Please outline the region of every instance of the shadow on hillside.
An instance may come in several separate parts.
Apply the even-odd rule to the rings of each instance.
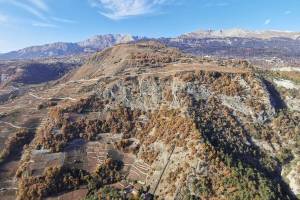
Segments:
[[[271,104],[273,105],[276,110],[277,112],[277,110],[281,110],[286,108],[286,105],[284,101],[281,97],[280,93],[279,93],[271,82],[265,79],[263,79],[263,83],[266,85],[266,89],[267,89],[270,95]]]

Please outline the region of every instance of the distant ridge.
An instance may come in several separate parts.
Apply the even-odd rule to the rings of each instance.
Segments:
[[[300,32],[280,31],[275,30],[257,31],[252,31],[241,29],[228,29],[226,30],[201,30],[184,34],[174,38],[150,38],[121,34],[116,34],[98,35],[76,43],[61,42],[29,47],[23,49],[2,54],[0,54],[0,60],[31,59],[35,59],[55,57],[75,56],[83,54],[93,53],[121,43],[135,42],[143,39],[150,40],[156,40],[161,42],[168,46],[178,48],[185,52],[200,55],[232,56],[247,57],[256,57],[261,55],[271,57],[294,57],[298,58],[300,54]]]
[[[249,38],[263,39],[280,38],[286,38],[293,39],[295,40],[300,39],[300,32],[282,31],[275,30],[257,31],[251,31],[243,29],[240,29],[236,28],[236,29],[216,30],[199,30],[195,32],[184,34],[179,37],[184,38],[186,37],[191,38],[189,37],[196,38],[223,38],[230,37]]]

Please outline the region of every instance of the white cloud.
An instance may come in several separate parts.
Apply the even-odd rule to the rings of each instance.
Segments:
[[[78,22],[70,19],[69,19],[54,17],[51,18],[51,19],[57,22],[66,23],[73,24]]]
[[[44,11],[48,11],[49,9],[48,5],[43,1],[45,0],[28,0],[32,5],[39,9]]]
[[[58,26],[54,24],[41,22],[36,22],[32,23],[32,26],[46,28],[57,28]]]
[[[271,19],[266,19],[264,23],[265,25],[269,25],[271,23]]]
[[[161,6],[171,1],[169,0],[89,0],[91,6],[95,7],[100,8],[100,14],[111,19],[116,20],[126,18],[131,16],[135,16],[147,14],[155,12]]]
[[[9,2],[18,7],[22,9],[39,18],[43,20],[46,20],[46,18],[42,12],[38,10],[35,6],[29,5],[31,4],[21,3],[20,1],[14,0],[13,0],[9,1]]]
[[[45,0],[0,0],[0,3],[5,3],[10,4],[23,10],[27,12],[36,17],[36,20],[41,22],[35,22],[33,23],[29,22],[33,25],[31,26],[52,28],[59,27],[54,23],[67,23],[72,24],[70,23],[75,23],[77,22],[69,19],[61,18],[53,16],[50,16],[49,13],[50,8],[49,8],[48,4],[46,4]],[[0,16],[0,24],[4,19],[4,18]]]

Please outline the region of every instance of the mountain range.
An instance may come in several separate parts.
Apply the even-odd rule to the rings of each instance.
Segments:
[[[114,45],[120,43],[125,43],[136,40],[139,38],[130,35],[114,34],[116,35],[110,34],[106,35],[98,35],[77,43],[59,42],[37,46],[33,46],[18,50],[9,52],[4,54],[0,54],[0,59],[4,60],[17,59],[35,59],[39,58],[58,57],[69,56],[87,53],[92,53]]]
[[[229,29],[227,30],[201,30],[185,34],[172,38],[151,38],[121,34],[97,35],[86,40],[75,43],[59,42],[55,43],[29,47],[22,49],[2,54],[0,54],[0,60],[23,59],[32,59],[69,56],[83,54],[88,54],[96,52],[120,43],[136,42],[142,40],[155,40],[165,44],[168,46],[178,48],[184,52],[199,55],[204,55],[228,57],[238,57],[250,59],[257,58],[270,58],[277,57],[281,59],[292,60],[298,59],[300,55],[300,32],[278,31],[271,30],[265,31],[251,31],[240,29]]]
[[[234,28],[236,29],[218,30],[199,30],[195,32],[185,34],[179,37],[182,38],[221,38],[230,37],[249,38],[264,39],[283,38],[287,38],[291,39],[298,40],[300,39],[300,32],[282,31],[273,30],[261,31],[252,31],[241,29],[240,29]]]

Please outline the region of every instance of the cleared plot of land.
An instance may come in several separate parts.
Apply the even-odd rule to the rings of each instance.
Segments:
[[[88,189],[83,188],[81,189],[80,189],[73,191],[65,193],[56,197],[51,197],[45,199],[47,200],[81,200],[85,198],[87,193],[88,193]]]
[[[14,177],[15,174],[17,170],[19,163],[18,161],[12,161],[10,162],[5,164],[0,167],[0,199],[7,200],[15,200],[15,194],[17,190],[17,183],[15,178]]]
[[[104,144],[97,142],[90,142],[86,145],[87,163],[87,171],[95,171],[98,165],[100,165],[104,162],[107,157],[108,153],[110,149]]]
[[[42,151],[35,150],[32,154],[31,160],[28,162],[30,162],[28,170],[28,173],[33,176],[39,176],[43,174],[44,170],[48,167],[63,166],[65,158],[65,153],[50,153],[46,151],[40,150]]]

